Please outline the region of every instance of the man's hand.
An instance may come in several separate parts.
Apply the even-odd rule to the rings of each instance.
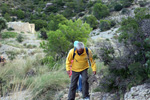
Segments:
[[[96,75],[96,71],[93,71],[93,75]]]
[[[67,71],[67,74],[70,75],[70,71],[71,70]]]

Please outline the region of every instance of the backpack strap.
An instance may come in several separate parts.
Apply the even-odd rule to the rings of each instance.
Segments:
[[[75,52],[76,50],[76,48],[74,48],[73,58],[73,60],[76,54]]]
[[[89,57],[89,54],[87,46],[86,48],[86,52],[88,57]]]
[[[89,65],[91,66],[91,62],[89,56],[88,48],[86,46],[86,51],[88,58]]]

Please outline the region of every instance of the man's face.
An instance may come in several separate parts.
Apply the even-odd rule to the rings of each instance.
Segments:
[[[0,57],[3,59],[3,56]]]
[[[78,49],[77,52],[81,54],[83,53],[84,49]]]

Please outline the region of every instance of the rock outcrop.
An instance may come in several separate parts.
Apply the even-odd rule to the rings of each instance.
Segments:
[[[35,33],[35,24],[31,24],[27,22],[28,23],[18,22],[8,22],[8,28],[12,28],[16,31],[24,32],[31,33]]]
[[[137,86],[131,88],[131,90],[124,95],[124,100],[150,100],[150,84],[145,84]]]

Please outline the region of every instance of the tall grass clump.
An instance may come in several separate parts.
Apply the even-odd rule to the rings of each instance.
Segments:
[[[2,67],[0,73],[1,78],[6,82],[3,86],[3,95],[4,97],[11,93],[11,94],[15,94],[19,92],[20,96],[23,92],[28,92],[24,97],[29,96],[31,100],[46,100],[53,99],[53,96],[54,98],[56,92],[60,91],[60,90],[65,88],[69,82],[69,79],[65,71],[64,61],[61,61],[64,63],[60,64],[61,62],[57,64],[57,68],[50,69],[48,66],[48,65],[41,64],[41,59],[44,58],[40,55],[35,56],[37,57],[29,57],[25,59],[16,59],[12,61],[7,61],[6,65],[5,66],[0,66],[1,67]],[[9,96],[12,97],[12,95]],[[18,95],[18,97],[17,100],[19,97]]]

